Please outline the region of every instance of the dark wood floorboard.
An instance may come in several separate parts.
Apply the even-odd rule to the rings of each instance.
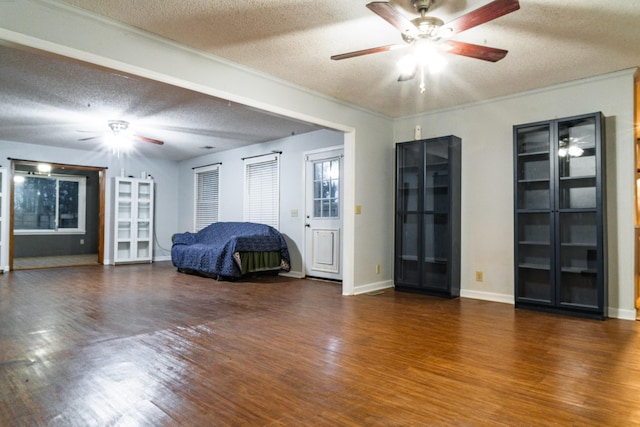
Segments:
[[[279,277],[262,277],[240,282],[224,282],[178,273],[167,261],[153,264],[18,271],[0,275],[0,425],[5,426],[465,426],[640,426],[640,331],[637,322],[610,319],[603,322],[513,309],[512,305],[461,298],[452,300],[388,291],[375,296],[344,297],[338,284]]]

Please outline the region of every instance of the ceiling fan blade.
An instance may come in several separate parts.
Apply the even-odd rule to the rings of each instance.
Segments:
[[[99,138],[102,136],[93,136],[91,137],[90,137],[78,139],[78,141],[86,141]]]
[[[520,8],[518,0],[495,0],[490,3],[455,19],[444,25],[438,33],[446,37],[453,35],[482,24],[517,10]]]
[[[332,60],[339,60],[376,53],[389,51],[390,50],[394,50],[400,48],[406,47],[408,45],[393,44],[395,45],[389,45],[360,50],[342,54],[330,56]]]
[[[367,4],[366,7],[388,22],[404,34],[410,35],[415,38],[421,33],[416,26],[410,20],[400,13],[397,9],[387,2],[376,1]]]
[[[444,45],[442,49],[449,53],[474,58],[492,62],[496,62],[504,58],[508,52],[507,50],[499,49],[490,47],[467,43],[456,41],[448,41],[441,43]]]
[[[163,145],[165,143],[162,141],[158,140],[142,136],[136,135],[135,134],[135,138],[144,142],[148,142],[159,145]]]

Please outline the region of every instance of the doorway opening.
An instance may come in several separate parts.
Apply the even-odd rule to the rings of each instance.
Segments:
[[[104,209],[105,199],[104,177],[106,168],[12,159],[11,165],[12,177],[11,184],[9,265],[11,270],[17,270],[103,264]]]

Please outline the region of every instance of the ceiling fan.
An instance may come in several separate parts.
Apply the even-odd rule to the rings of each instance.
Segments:
[[[421,16],[411,20],[404,16],[398,9],[388,2],[376,1],[366,4],[368,8],[400,31],[404,44],[395,44],[382,46],[331,56],[332,60],[339,60],[408,47],[412,46],[433,48],[435,46],[448,53],[494,62],[500,61],[509,51],[500,49],[462,42],[449,40],[449,37],[517,10],[520,8],[518,0],[495,0],[477,9],[459,17],[445,24],[442,20],[434,16],[426,15],[436,0],[413,0],[412,5]],[[399,81],[409,80],[416,76],[417,64],[399,76]]]
[[[129,127],[129,122],[122,120],[110,120],[106,123],[111,130],[111,132],[106,135],[101,135],[84,138],[79,139],[79,141],[85,141],[93,139],[100,138],[107,136],[120,137],[124,136],[133,139],[151,143],[158,145],[162,145],[165,143],[163,141],[129,133],[128,131]]]

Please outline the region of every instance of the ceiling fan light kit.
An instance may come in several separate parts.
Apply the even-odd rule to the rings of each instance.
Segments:
[[[340,60],[407,47],[412,47],[414,51],[411,55],[415,64],[413,70],[408,70],[412,59],[403,59],[401,72],[398,82],[413,79],[420,67],[422,79],[420,87],[424,93],[424,68],[427,67],[431,73],[441,70],[447,62],[439,55],[438,50],[448,53],[491,62],[496,62],[504,58],[509,51],[500,49],[468,43],[449,40],[449,37],[520,9],[519,0],[495,0],[477,9],[446,23],[439,18],[427,14],[435,0],[415,0],[411,3],[416,11],[420,16],[411,20],[405,17],[401,12],[388,2],[379,1],[371,2],[365,6],[400,31],[401,37],[405,44],[388,45],[355,51],[332,56],[332,60]]]

